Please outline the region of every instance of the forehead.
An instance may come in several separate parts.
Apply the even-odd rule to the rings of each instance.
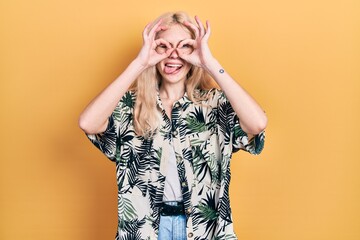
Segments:
[[[174,25],[165,30],[158,33],[157,38],[162,38],[171,43],[176,43],[182,40],[191,38],[191,34],[189,32],[186,28],[179,25]]]

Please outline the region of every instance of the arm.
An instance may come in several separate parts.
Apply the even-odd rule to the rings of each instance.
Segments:
[[[222,66],[218,63],[216,59],[213,58],[207,61],[206,69],[209,73],[219,85],[224,92],[231,104],[233,108],[240,120],[240,125],[243,130],[248,134],[255,135],[259,133],[264,130],[267,124],[267,118],[264,112],[254,99],[232,78],[227,72],[223,71]]]
[[[81,129],[85,132],[89,134],[94,134],[104,132],[107,126],[108,122],[108,118],[114,110],[116,106],[129,87],[132,83],[140,74],[144,69],[135,59],[118,78],[117,78],[108,86],[97,96],[91,101],[81,114],[79,120],[79,125]]]
[[[161,24],[161,19],[152,28],[150,24],[145,27],[143,34],[143,47],[138,55],[130,64],[122,74],[117,78],[96,97],[91,101],[81,114],[79,120],[79,125],[82,130],[89,134],[93,134],[100,133],[105,131],[108,123],[108,118],[114,110],[120,100],[130,86],[142,72],[147,68],[153,66],[160,61],[168,56],[168,52],[161,54],[157,53],[155,49],[158,44],[162,43],[162,39],[155,40],[156,33],[165,29]]]
[[[195,39],[189,39],[181,44],[191,44],[194,48],[193,54],[187,55],[181,55],[180,57],[196,66],[200,67],[206,70],[220,86],[229,100],[240,121],[241,128],[247,133],[254,136],[264,130],[267,124],[267,118],[264,112],[258,104],[227,72],[223,71],[222,67],[212,55],[207,43],[210,35],[210,26],[208,21],[206,30],[198,17],[195,17],[198,27],[189,22],[185,23],[195,31]]]

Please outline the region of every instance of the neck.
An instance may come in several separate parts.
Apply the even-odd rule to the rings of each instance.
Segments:
[[[185,92],[185,87],[184,83],[180,82],[182,83],[172,84],[164,83],[160,86],[159,93],[161,98],[164,99],[175,100],[175,101],[183,97]]]

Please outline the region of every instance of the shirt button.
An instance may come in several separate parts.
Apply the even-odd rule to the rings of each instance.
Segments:
[[[191,214],[192,211],[191,208],[189,208],[185,211],[189,214]]]
[[[186,182],[182,182],[182,187],[186,187],[187,185],[187,183]]]
[[[177,164],[180,164],[182,159],[180,158],[182,157],[178,157],[176,160]]]
[[[179,108],[180,107],[180,103],[178,102],[174,104],[174,108]]]
[[[188,237],[191,238],[193,237],[193,233],[191,231],[189,234],[188,232]]]
[[[173,136],[177,136],[178,134],[178,130],[177,132],[176,130],[172,132]]]

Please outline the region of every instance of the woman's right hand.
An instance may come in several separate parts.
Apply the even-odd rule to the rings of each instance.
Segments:
[[[143,45],[136,59],[144,68],[147,68],[155,65],[162,60],[166,58],[170,55],[171,51],[166,51],[163,53],[158,53],[156,50],[157,46],[161,45],[165,45],[169,50],[171,47],[168,42],[162,39],[155,39],[157,33],[163,30],[165,30],[168,28],[165,26],[161,26],[161,24],[162,20],[160,19],[156,24],[151,27],[152,24],[150,23],[146,26],[143,32]]]

